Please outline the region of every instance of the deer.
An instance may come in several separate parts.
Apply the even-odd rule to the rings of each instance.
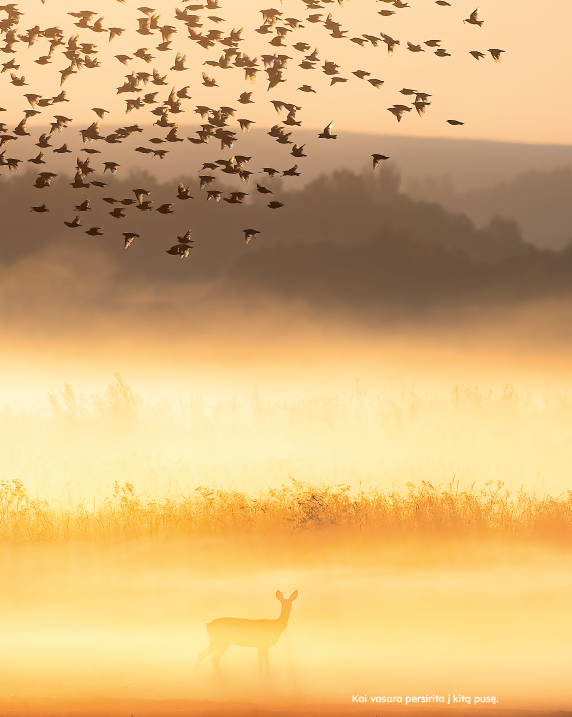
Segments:
[[[210,645],[198,655],[195,672],[204,658],[213,653],[213,663],[216,671],[220,675],[220,659],[230,645],[257,647],[260,676],[263,680],[263,663],[266,669],[266,677],[270,680],[269,657],[269,648],[276,644],[287,626],[293,601],[298,597],[297,589],[286,599],[280,591],[276,591],[276,597],[282,605],[279,617],[275,619],[249,619],[226,617],[216,619],[205,625],[210,639]]]

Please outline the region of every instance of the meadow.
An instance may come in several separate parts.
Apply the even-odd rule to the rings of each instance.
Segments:
[[[31,409],[16,412],[6,408],[0,417],[1,453],[4,472],[0,482],[0,540],[56,543],[75,540],[111,543],[138,538],[189,537],[206,534],[247,533],[277,535],[302,533],[387,535],[416,534],[489,535],[568,542],[572,536],[572,496],[568,475],[568,443],[572,428],[572,399],[558,394],[535,400],[507,385],[498,394],[456,386],[448,396],[408,393],[370,397],[358,386],[340,396],[286,400],[263,399],[254,394],[244,400],[215,400],[209,404],[197,397],[145,400],[117,374],[104,391],[93,395],[76,394],[68,384]]]
[[[498,709],[567,709],[570,703],[567,675],[572,643],[571,597],[572,491],[566,488],[571,405],[564,394],[538,399],[506,387],[495,393],[457,387],[447,395],[398,394],[371,397],[359,388],[331,398],[204,400],[144,399],[117,374],[102,392],[79,395],[68,385],[21,412],[6,408],[0,420],[4,474],[0,483],[0,568],[5,587],[0,596],[0,631],[4,644],[0,706],[6,711],[45,715],[68,710],[114,714],[201,708],[219,714],[255,703],[256,708],[353,713],[352,694],[386,695],[457,694],[496,696]],[[209,644],[204,624],[218,617],[275,618],[280,611],[275,592],[298,593],[286,631],[270,652],[272,684],[260,682],[255,649],[231,646],[221,661],[222,677],[218,677],[208,657],[194,676],[195,657]],[[557,493],[532,489],[533,478],[560,487]],[[516,483],[520,465],[527,484]]]
[[[92,510],[80,504],[64,507],[51,505],[49,501],[31,498],[22,482],[17,479],[0,481],[0,540],[18,543],[82,541],[110,544],[137,539],[190,538],[207,535],[232,536],[248,534],[283,537],[303,533],[337,540],[359,535],[370,539],[403,536],[497,537],[555,541],[572,545],[572,489],[559,497],[530,495],[523,488],[513,497],[500,480],[495,486],[491,480],[479,489],[473,485],[462,491],[456,483],[436,486],[425,480],[418,486],[408,482],[406,491],[383,492],[375,488],[353,494],[349,485],[313,485],[290,477],[290,482],[249,495],[239,491],[203,486],[195,487],[191,494],[147,499],[136,494],[133,484],[115,482],[112,495]]]

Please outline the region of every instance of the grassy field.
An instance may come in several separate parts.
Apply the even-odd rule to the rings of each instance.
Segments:
[[[104,392],[88,395],[76,393],[69,385],[18,411],[5,407],[0,413],[0,540],[41,542],[91,539],[105,543],[138,537],[245,531],[274,534],[307,532],[384,535],[406,533],[492,534],[568,541],[572,522],[572,497],[569,473],[569,449],[572,436],[572,400],[566,394],[531,397],[508,386],[498,392],[456,387],[447,396],[403,392],[371,396],[359,387],[336,396],[274,400],[256,396],[207,402],[196,396],[146,400],[117,375]]]
[[[194,536],[248,534],[284,537],[290,534],[304,533],[334,540],[359,535],[374,539],[389,536],[420,536],[481,537],[492,536],[535,540],[539,539],[572,545],[572,489],[558,497],[530,495],[522,489],[514,496],[499,482],[462,490],[455,484],[435,486],[425,480],[419,485],[408,484],[405,492],[385,492],[374,488],[354,494],[348,485],[314,485],[290,478],[289,482],[276,489],[269,488],[252,494],[209,487],[196,487],[191,494],[148,499],[138,495],[133,485],[115,483],[112,495],[91,510],[80,504],[59,508],[44,500],[30,498],[25,486],[17,479],[0,481],[0,540],[11,542],[64,542],[72,540],[89,541],[106,544],[141,538],[185,538]]]
[[[498,394],[458,388],[446,397],[406,394],[370,398],[360,391],[324,399],[203,403],[197,400],[151,404],[116,377],[104,393],[85,398],[66,386],[34,409],[0,415],[2,477],[0,481],[0,570],[6,588],[0,592],[0,633],[2,637],[0,708],[8,714],[164,714],[181,711],[219,715],[251,709],[355,715],[352,694],[384,695],[465,694],[497,697],[499,709],[569,709],[572,702],[568,673],[572,657],[572,576],[572,495],[567,477],[572,404],[564,395],[538,402],[507,387]],[[279,615],[278,589],[286,595],[299,590],[286,631],[270,652],[272,686],[260,683],[255,649],[231,646],[221,661],[221,678],[208,657],[193,676],[195,658],[209,644],[205,623],[224,616],[271,620]],[[559,491],[542,490],[556,474]]]

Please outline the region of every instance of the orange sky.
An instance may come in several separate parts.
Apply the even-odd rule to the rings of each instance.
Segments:
[[[182,25],[173,47],[188,53],[189,71],[171,74],[179,87],[190,83],[193,100],[187,104],[236,105],[237,93],[252,89],[259,104],[247,106],[243,115],[266,127],[278,120],[268,99],[280,99],[301,104],[304,127],[321,127],[334,118],[336,129],[371,133],[474,138],[535,143],[569,143],[569,100],[563,86],[568,64],[568,29],[572,20],[572,7],[567,0],[555,0],[544,8],[529,0],[506,0],[501,4],[485,0],[481,4],[482,29],[462,22],[474,10],[475,0],[456,0],[451,7],[439,7],[429,0],[412,0],[410,9],[398,10],[395,16],[383,18],[376,14],[382,3],[351,1],[339,7],[338,3],[324,6],[351,36],[384,31],[402,42],[391,58],[383,46],[362,48],[345,40],[332,40],[322,26],[306,22],[306,27],[289,34],[288,42],[305,41],[319,48],[321,63],[327,58],[341,65],[340,74],[351,81],[329,88],[329,79],[319,70],[306,72],[295,67],[304,55],[290,48],[282,50],[296,58],[289,63],[288,82],[267,93],[265,79],[261,74],[253,86],[243,80],[242,70],[226,71],[210,68],[221,88],[207,89],[200,82],[203,61],[221,55],[222,45],[208,52],[185,39]],[[133,0],[123,4],[102,0],[96,8],[105,18],[104,26],[115,25],[129,29],[109,45],[106,35],[73,28],[66,3],[49,0],[42,6],[38,0],[30,0],[33,12],[25,6],[20,28],[24,30],[37,22],[42,28],[58,22],[68,35],[79,31],[81,40],[98,43],[102,68],[82,71],[63,86],[75,102],[57,107],[76,120],[94,119],[90,107],[100,105],[118,112],[108,124],[125,121],[123,97],[115,98],[115,89],[130,70],[168,69],[175,53],[154,53],[159,57],[150,65],[136,59],[126,69],[112,55],[158,44],[159,38],[136,35],[136,18],[141,16]],[[252,32],[262,18],[258,10],[269,7],[268,2],[250,0],[239,4],[224,2],[218,15],[228,21],[217,28],[245,27],[241,49],[255,56],[273,50],[266,37]],[[31,90],[48,96],[59,93],[59,71],[67,61],[59,54],[52,64],[41,68],[33,62],[47,47],[45,41],[28,49],[20,44],[17,55],[4,55],[3,62],[16,56]],[[423,118],[409,114],[399,125],[386,107],[404,100],[398,91],[405,86],[431,93],[433,103]],[[6,118],[15,120],[28,103],[20,97],[26,89],[12,86],[7,72],[0,77]],[[437,58],[431,51],[415,54],[406,50],[407,39],[417,44],[427,39],[441,39],[452,58]],[[507,50],[500,65],[489,57],[477,63],[467,52],[472,49],[486,50],[491,47]],[[304,18],[309,14],[298,0],[285,0],[279,7],[286,17]],[[354,69],[365,69],[386,83],[379,91],[350,74]],[[163,2],[161,23],[173,23],[174,13]],[[318,89],[317,95],[303,94],[295,89],[306,82]],[[453,118],[465,121],[464,127],[450,127],[444,120]],[[131,112],[128,120],[142,123],[143,113]],[[188,111],[182,124],[198,118]],[[216,26],[205,18],[204,31]]]

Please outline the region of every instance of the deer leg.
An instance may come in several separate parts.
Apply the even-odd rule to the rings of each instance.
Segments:
[[[216,670],[220,675],[220,667],[219,663],[222,656],[226,651],[228,649],[228,645],[216,648],[213,658],[213,664]]]
[[[268,649],[264,654],[264,661],[266,664],[266,677],[268,678],[268,682],[270,682],[270,658],[268,655]]]
[[[269,681],[270,676],[269,667],[269,659],[268,648],[258,648],[258,656],[260,676],[262,680],[264,676],[263,665],[265,666],[266,677]]]
[[[205,658],[216,650],[216,646],[212,646],[212,642],[208,647],[199,654],[195,666],[195,673],[196,673],[200,664]]]

